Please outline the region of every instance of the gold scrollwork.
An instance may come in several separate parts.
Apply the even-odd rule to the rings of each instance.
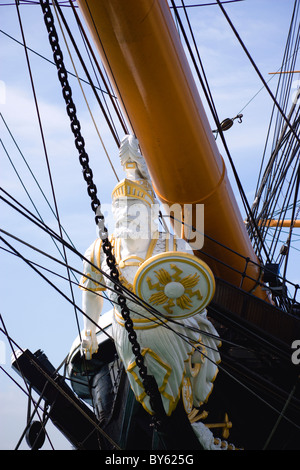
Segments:
[[[182,397],[184,408],[187,414],[191,413],[191,412],[193,408],[193,398],[192,387],[191,382],[189,377],[184,377],[182,387]]]

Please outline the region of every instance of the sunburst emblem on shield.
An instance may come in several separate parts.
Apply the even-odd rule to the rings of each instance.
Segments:
[[[202,311],[209,303],[213,297],[215,289],[215,280],[212,272],[207,264],[195,256],[184,252],[168,252],[153,256],[144,262],[139,268],[135,276],[133,285],[134,291],[140,298],[155,308],[161,313],[168,317],[185,318],[192,316]]]

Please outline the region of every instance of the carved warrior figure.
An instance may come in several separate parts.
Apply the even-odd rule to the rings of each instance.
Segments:
[[[155,222],[158,207],[147,169],[136,139],[132,136],[125,136],[120,146],[120,158],[127,177],[114,188],[112,195],[112,205],[116,228],[111,240],[122,284],[132,292],[136,291],[146,298],[150,306],[158,309],[165,315],[158,317],[131,299],[126,299],[148,374],[155,376],[166,414],[170,416],[182,395],[187,413],[207,400],[211,392],[217,372],[217,365],[220,360],[218,349],[220,342],[216,331],[206,316],[206,309],[202,307],[204,294],[198,284],[203,263],[188,252],[188,246],[183,240],[174,238],[165,233],[159,233]],[[117,352],[123,363],[136,398],[148,412],[152,413],[148,395],[144,391],[135,359],[113,287],[113,283],[94,267],[96,265],[109,275],[110,272],[101,248],[101,240],[97,239],[88,249],[84,256],[92,262],[84,262],[84,275],[81,282],[83,294],[83,310],[89,318],[84,317],[84,325],[82,349],[89,360],[98,347],[94,322],[98,322],[101,312],[103,300],[101,296],[93,295],[106,289],[108,295],[114,303],[113,326],[113,335]],[[208,278],[207,270],[203,278]],[[144,292],[148,289],[148,298]]]

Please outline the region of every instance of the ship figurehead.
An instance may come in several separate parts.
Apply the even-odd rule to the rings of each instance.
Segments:
[[[136,337],[148,374],[155,378],[165,414],[170,417],[180,401],[188,415],[205,402],[211,393],[218,370],[220,341],[217,332],[207,316],[206,307],[213,298],[215,287],[214,276],[208,265],[194,255],[185,242],[168,233],[159,232],[157,223],[158,205],[147,168],[139,148],[137,139],[133,136],[125,136],[121,143],[119,155],[126,176],[112,191],[112,209],[116,227],[110,238],[121,283],[132,295],[126,295],[126,300]],[[125,321],[118,303],[118,293],[114,293],[114,283],[107,277],[103,276],[103,271],[109,275],[109,270],[101,246],[101,240],[97,239],[89,248],[85,255],[92,263],[84,262],[84,275],[81,282],[83,294],[83,303],[85,328],[83,332],[82,350],[89,360],[97,349],[95,322],[99,320],[102,304],[93,298],[93,292],[106,290],[114,305],[112,320],[112,332],[117,352],[124,366],[132,389],[136,398],[150,415],[154,414],[149,397],[145,390],[135,355],[125,327]],[[94,268],[96,264],[101,269],[102,273]]]

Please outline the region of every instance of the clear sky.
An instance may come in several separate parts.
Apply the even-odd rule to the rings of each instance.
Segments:
[[[238,43],[218,6],[204,6],[189,9],[201,55],[220,119],[235,117],[242,109],[243,122],[234,126],[226,135],[229,148],[248,199],[252,203],[272,105],[271,100],[265,91],[258,92],[262,86],[261,82]],[[0,0],[0,111],[12,135],[0,118],[0,133],[1,187],[31,211],[36,211],[23,186],[27,189],[45,223],[58,233],[56,220],[33,176],[33,172],[53,210],[53,199],[45,156],[38,125],[31,86],[23,48],[9,36],[22,42],[17,10],[12,0]],[[44,280],[21,260],[1,250],[1,314],[9,334],[20,347],[34,352],[42,348],[54,366],[58,366],[67,354],[78,332],[73,307]],[[28,52],[44,131],[48,157],[61,223],[78,251],[83,253],[97,235],[93,215],[87,194],[54,66],[34,53]],[[229,15],[265,79],[270,80],[269,72],[274,72],[280,67],[294,0],[245,0],[225,6]],[[75,77],[69,77],[101,203],[109,205],[111,192],[117,181],[108,161]],[[14,449],[26,424],[27,398],[4,373],[0,370],[0,449]],[[1,201],[1,228],[19,238],[60,259],[57,249],[52,240],[38,228]],[[27,46],[51,61],[52,57],[39,5],[21,5],[20,10]],[[117,147],[99,110],[89,86],[83,85],[99,131],[120,178],[123,177],[119,164]],[[67,270],[10,238],[4,237],[24,256],[65,275]],[[4,336],[0,333],[0,361],[3,368],[22,384],[21,380],[12,371],[10,365],[10,348]],[[68,282],[51,274],[46,274],[67,296],[71,296]],[[51,435],[55,449],[71,447],[54,429]],[[67,252],[69,265],[81,270],[80,258]],[[61,42],[68,70],[73,69],[61,37]],[[291,281],[300,283],[296,266],[291,273]],[[203,0],[186,0],[186,5],[209,3]],[[79,289],[74,286],[75,301],[81,306]],[[273,93],[277,85],[276,76],[269,83]],[[83,70],[78,66],[78,74],[84,78]],[[71,18],[69,9],[65,8],[66,17]],[[237,188],[233,181],[233,187],[239,201]],[[24,441],[20,448],[28,448]],[[229,176],[233,179],[228,165]]]

